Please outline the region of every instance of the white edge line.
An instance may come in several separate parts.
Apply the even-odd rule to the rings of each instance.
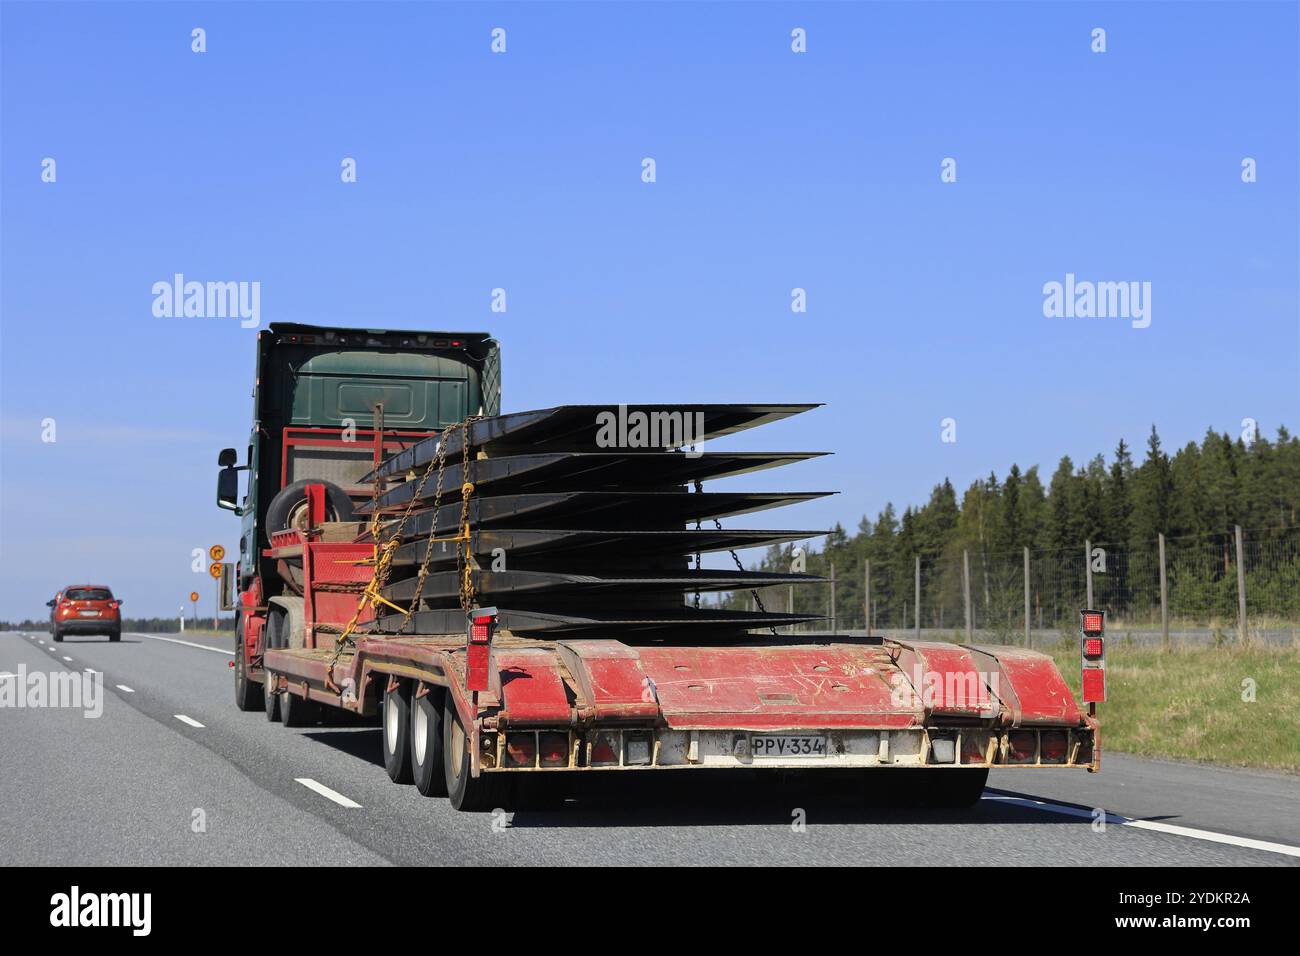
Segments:
[[[174,718],[194,728],[204,728],[205,725],[184,714],[175,714]]]
[[[234,657],[234,652],[201,644],[178,639],[134,632],[128,632],[133,636],[172,643],[205,650],[212,652]]]
[[[1106,813],[1106,822],[1114,824],[1206,841],[1275,853],[1300,858],[1300,847],[1285,844],[1153,821],[1134,819],[1111,813]],[[1094,816],[1093,811],[1047,801],[1000,795],[988,794],[985,799],[1091,820]]]
[[[340,805],[347,808],[361,808],[360,804],[324,785],[310,778],[295,778],[296,782]]]
[[[117,684],[116,687],[126,693],[134,693],[135,691],[131,688],[125,685],[121,684]]]

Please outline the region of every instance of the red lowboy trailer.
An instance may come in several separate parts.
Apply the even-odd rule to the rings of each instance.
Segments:
[[[728,461],[724,453],[605,450],[589,441],[585,406],[478,419],[443,428],[385,430],[382,410],[360,437],[336,430],[352,457],[351,484],[301,478],[292,508],[270,508],[278,522],[254,555],[248,552],[268,511],[245,499],[246,528],[235,667],[237,702],[294,726],[316,721],[325,706],[382,718],[381,746],[389,776],[467,810],[509,806],[520,796],[515,782],[554,775],[707,768],[860,771],[867,787],[909,774],[929,805],[966,805],[979,798],[990,769],[1099,769],[1100,749],[1095,704],[1106,696],[1102,614],[1082,614],[1085,711],[1076,702],[1050,657],[1027,649],[777,630],[807,617],[727,611],[681,603],[681,591],[745,589],[801,577],[708,571],[672,555],[792,539],[795,533],[724,531],[716,517],[768,506],[756,496],[703,494],[699,477],[753,470],[753,461]],[[711,433],[724,434],[803,406],[685,406]],[[288,470],[290,439],[320,440],[328,425],[280,422],[278,498],[305,469]],[[327,330],[296,326],[270,330],[318,361]],[[371,373],[368,396],[392,409],[408,393],[375,386]],[[225,508],[236,500],[227,474],[218,497]],[[307,400],[289,394],[281,407],[308,408]],[[713,517],[716,530],[703,530],[700,517]],[[638,561],[618,560],[630,548]]]

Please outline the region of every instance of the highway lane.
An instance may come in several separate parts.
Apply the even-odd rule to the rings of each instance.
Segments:
[[[627,775],[552,810],[521,810],[512,816],[465,814],[389,781],[378,756],[378,728],[353,724],[292,730],[234,709],[228,637],[126,634],[118,645],[99,638],[70,638],[55,646],[47,634],[0,633],[0,673],[33,666],[101,670],[107,696],[103,716],[92,720],[70,711],[0,711],[0,842],[12,862],[310,863],[667,864],[1044,864],[1099,865],[1190,864],[1297,865],[1299,857],[1211,840],[1217,834],[1299,845],[1292,811],[1300,794],[1300,778],[1188,766],[1107,755],[1103,774],[995,771],[990,794],[970,811],[869,810],[850,787],[806,781],[744,781],[688,773]],[[1139,818],[1208,831],[1211,839],[1140,829],[1121,818]],[[1012,794],[1080,804],[1083,810],[1035,805]],[[1092,826],[1092,807],[1116,814],[1101,833]],[[195,807],[206,813],[206,833],[190,832]]]

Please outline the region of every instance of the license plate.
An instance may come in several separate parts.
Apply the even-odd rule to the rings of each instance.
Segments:
[[[90,617],[99,616],[99,612],[95,610],[82,610],[78,612],[80,616],[86,617]]]
[[[826,755],[826,737],[821,735],[764,735],[751,735],[751,752],[754,757],[821,757]]]

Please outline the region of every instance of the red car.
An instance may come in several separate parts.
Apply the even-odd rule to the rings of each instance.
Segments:
[[[109,587],[97,585],[72,585],[63,589],[47,604],[51,609],[51,624],[54,642],[62,642],[64,634],[106,634],[112,642],[120,641],[121,632],[120,607],[123,601],[115,599]]]

